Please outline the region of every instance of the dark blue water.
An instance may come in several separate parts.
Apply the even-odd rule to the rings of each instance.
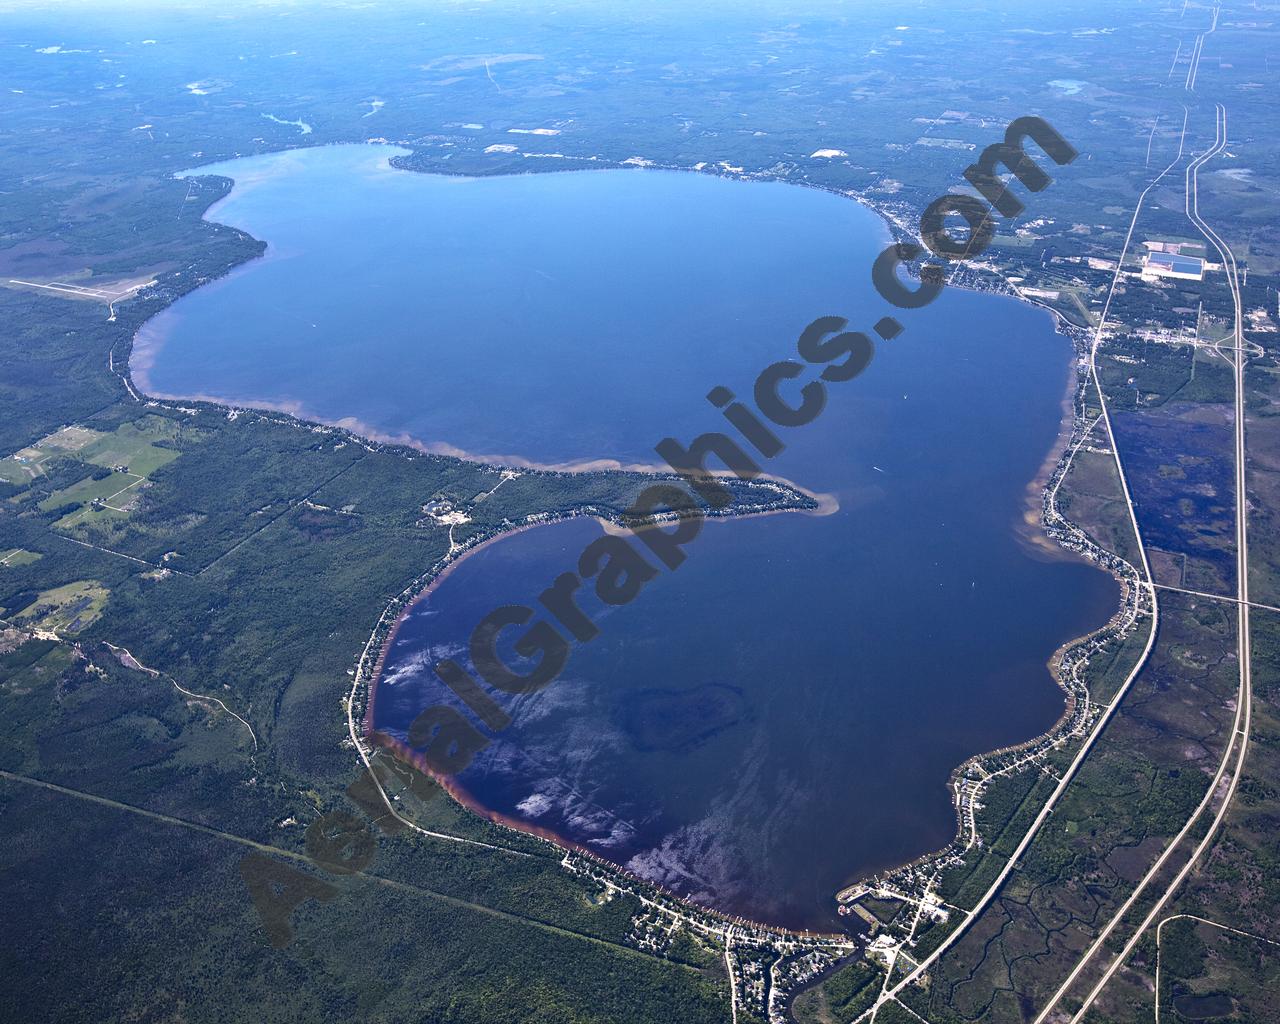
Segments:
[[[678,572],[663,571],[630,606],[597,612],[602,635],[576,648],[566,673],[538,695],[502,699],[514,720],[459,778],[483,806],[564,835],[699,901],[761,920],[820,928],[832,925],[832,893],[848,880],[943,846],[955,829],[945,781],[967,755],[1034,736],[1059,716],[1063,699],[1044,665],[1058,644],[1104,622],[1118,597],[1110,578],[1083,563],[1039,556],[1019,533],[1029,490],[1060,429],[1071,351],[1044,314],[1004,298],[952,291],[925,310],[898,312],[905,329],[856,381],[833,385],[822,417],[785,435],[789,448],[766,468],[840,502],[833,516],[794,514],[707,524]],[[668,433],[684,441],[723,422],[703,397],[716,384],[746,396],[763,366],[794,355],[794,339],[815,316],[838,313],[864,329],[891,311],[869,286],[869,264],[888,239],[878,219],[851,201],[811,190],[669,172],[617,171],[468,180],[412,175],[378,166],[386,151],[345,146],[224,165],[241,186],[214,215],[271,242],[269,258],[183,300],[147,328],[151,387],[159,392],[265,401],[473,452],[554,463],[605,458],[654,463],[653,444]],[[602,528],[575,520],[503,538],[464,560],[407,619],[390,653],[376,703],[376,727],[396,736],[427,705],[455,702],[427,669],[440,655],[460,655],[475,623],[496,604],[532,602]]]

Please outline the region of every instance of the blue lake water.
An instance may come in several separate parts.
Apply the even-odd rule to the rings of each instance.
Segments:
[[[834,515],[790,514],[707,524],[679,571],[661,573],[631,605],[597,613],[602,635],[576,648],[565,675],[537,695],[502,699],[514,720],[458,779],[484,807],[564,836],[705,904],[773,923],[830,928],[840,885],[946,844],[956,826],[946,786],[950,770],[970,754],[1033,737],[1055,721],[1064,702],[1045,665],[1057,645],[1104,622],[1118,601],[1114,582],[1090,565],[1037,552],[1020,533],[1029,490],[1060,429],[1072,351],[1045,314],[1003,297],[951,291],[925,310],[893,311],[871,289],[869,264],[889,239],[881,221],[853,202],[814,190],[675,172],[599,171],[477,179],[419,175],[389,169],[387,147],[345,146],[241,160],[207,169],[237,178],[237,188],[211,215],[270,242],[268,257],[184,298],[145,327],[138,344],[140,376],[153,392],[264,402],[449,449],[555,465],[604,459],[654,464],[653,444],[667,434],[684,441],[724,423],[704,396],[716,384],[746,396],[763,366],[795,355],[795,337],[817,315],[842,315],[861,330],[894,312],[906,328],[856,381],[830,385],[827,410],[811,425],[786,432],[787,450],[765,468],[840,503]],[[499,603],[531,603],[602,528],[576,520],[507,536],[467,558],[406,619],[389,654],[375,709],[377,728],[400,736],[421,708],[453,700],[427,669],[441,654],[458,654],[476,621]]]

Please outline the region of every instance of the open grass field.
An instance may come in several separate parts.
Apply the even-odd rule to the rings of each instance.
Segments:
[[[27,484],[44,474],[44,464],[52,458],[75,454],[104,436],[98,432],[81,426],[69,426],[60,429],[37,442],[17,452],[9,459],[0,460],[0,480],[17,485]]]
[[[146,477],[177,457],[179,453],[175,449],[158,447],[153,441],[171,441],[177,436],[178,428],[174,421],[160,416],[147,416],[137,421],[123,424],[111,434],[101,435],[80,451],[80,458],[95,465],[110,468],[120,466],[126,467],[129,473],[141,477]]]
[[[123,423],[110,433],[79,427],[64,428],[0,464],[0,478],[19,486],[33,484],[37,478],[46,475],[45,464],[56,455],[85,467],[98,467],[90,475],[53,491],[37,503],[40,510],[47,512],[61,511],[63,515],[52,525],[63,530],[87,522],[125,518],[137,502],[142,486],[150,475],[177,458],[180,453],[175,447],[162,447],[157,442],[172,444],[179,434],[179,425],[170,418],[150,414],[135,421]]]
[[[63,634],[74,634],[83,630],[100,616],[109,596],[109,590],[96,580],[82,580],[42,592],[13,618],[18,624],[42,631]]]
[[[131,473],[113,472],[101,479],[87,478],[54,493],[42,501],[39,506],[42,511],[52,511],[72,505],[79,506],[67,512],[55,525],[62,527],[72,525],[80,519],[84,513],[92,510],[93,503],[98,502],[120,509],[133,497],[130,492],[144,482],[145,478]]]

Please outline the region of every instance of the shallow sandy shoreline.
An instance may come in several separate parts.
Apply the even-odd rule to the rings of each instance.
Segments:
[[[1026,506],[1021,520],[1015,528],[1015,534],[1026,549],[1037,557],[1057,561],[1089,561],[1082,556],[1058,543],[1045,530],[1041,520],[1043,498],[1052,484],[1058,464],[1069,446],[1077,425],[1075,399],[1080,375],[1073,360],[1066,376],[1066,386],[1061,405],[1062,415],[1058,433],[1041,466],[1026,488]]]

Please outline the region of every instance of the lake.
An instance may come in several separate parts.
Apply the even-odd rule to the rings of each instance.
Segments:
[[[951,290],[925,310],[893,311],[871,288],[870,263],[889,240],[880,218],[851,200],[815,190],[672,171],[616,170],[479,178],[416,175],[389,167],[390,147],[327,146],[201,168],[236,178],[236,189],[209,214],[269,242],[267,256],[183,298],[139,333],[134,372],[150,392],[267,404],[435,448],[524,464],[657,463],[653,445],[667,435],[686,441],[725,422],[704,397],[717,384],[746,396],[765,365],[793,356],[798,333],[818,315],[842,315],[859,330],[894,312],[905,326],[856,381],[830,385],[828,407],[813,424],[785,432],[786,450],[765,468],[839,503],[833,515],[791,513],[707,524],[679,571],[661,573],[630,606],[596,612],[601,636],[576,648],[564,675],[541,693],[503,701],[513,720],[457,781],[482,807],[571,840],[703,904],[775,924],[836,928],[833,895],[844,883],[943,846],[956,828],[946,780],[968,755],[1034,737],[1056,721],[1064,702],[1045,665],[1058,645],[1103,623],[1119,602],[1113,580],[1088,564],[1039,549],[1023,535],[1030,490],[1061,429],[1073,355],[1045,313],[1004,297]],[[497,604],[531,602],[602,528],[577,519],[506,536],[466,558],[407,617],[389,651],[375,706],[376,727],[399,737],[422,708],[451,700],[427,667],[441,655],[460,652],[476,621]]]

